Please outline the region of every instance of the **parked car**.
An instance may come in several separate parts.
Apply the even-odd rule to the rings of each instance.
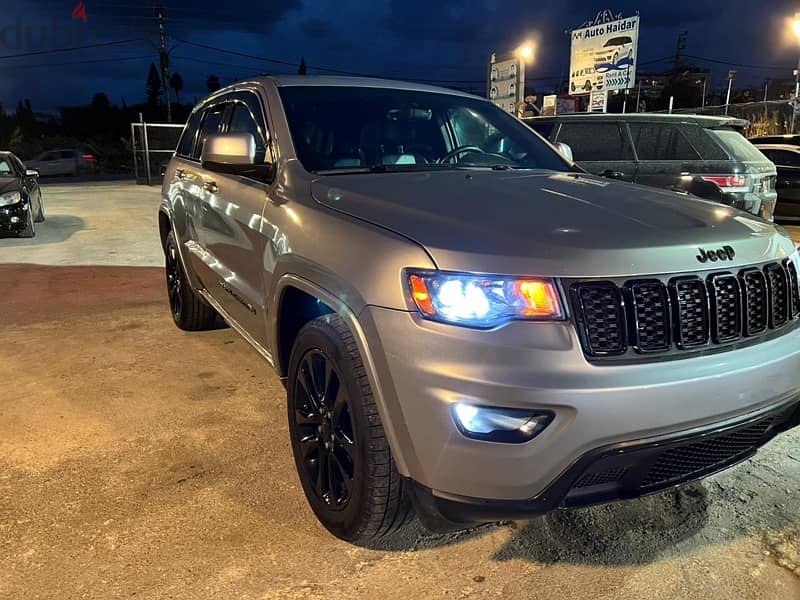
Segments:
[[[755,146],[771,161],[777,166],[777,182],[776,187],[778,198],[775,214],[775,218],[780,221],[800,221],[800,146],[788,144],[759,144]]]
[[[38,181],[38,174],[35,170],[27,169],[17,156],[7,151],[0,151],[0,232],[7,233],[13,233],[26,238],[35,237],[35,223],[43,222],[46,216],[44,203]]]
[[[560,142],[569,145],[576,163],[589,172],[607,177],[691,194],[738,208],[772,220],[777,198],[775,187],[777,173],[774,165],[740,134],[748,122],[734,118],[676,115],[644,114],[573,114],[526,119],[526,123],[552,142]]]
[[[755,145],[772,144],[776,144],[800,146],[800,134],[786,134],[782,135],[771,135],[757,136],[749,138],[750,142]]]
[[[38,171],[41,176],[75,176],[81,174],[91,174],[97,172],[97,159],[93,153],[72,149],[45,152],[28,162],[29,167]]]
[[[720,204],[582,173],[526,126],[486,100],[451,90],[392,81],[330,77],[260,77],[217,91],[194,108],[165,176],[158,220],[165,257],[169,306],[175,324],[183,330],[207,330],[220,314],[273,367],[286,386],[289,434],[301,485],[316,516],[333,534],[356,543],[397,532],[415,511],[429,528],[447,528],[648,494],[717,472],[745,459],[778,433],[800,425],[800,258],[786,231],[772,224]],[[265,435],[282,427],[265,423]]]

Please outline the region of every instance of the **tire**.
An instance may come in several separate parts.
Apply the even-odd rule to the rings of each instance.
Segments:
[[[173,320],[178,328],[185,331],[202,331],[214,328],[217,316],[216,311],[205,302],[192,288],[185,273],[180,259],[174,234],[171,230],[167,236],[164,246],[165,258],[165,270],[169,305]]]
[[[397,472],[361,357],[350,331],[339,316],[325,315],[306,324],[299,333],[291,353],[287,386],[289,427],[295,463],[306,498],[319,521],[335,536],[349,542],[361,543],[398,533],[412,520],[413,510],[405,482]]]
[[[35,229],[33,211],[33,207],[29,205],[26,214],[26,227],[19,234],[19,238],[33,238],[35,235]]]

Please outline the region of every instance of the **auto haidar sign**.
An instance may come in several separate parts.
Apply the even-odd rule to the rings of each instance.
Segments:
[[[638,16],[615,20],[590,26],[572,31],[570,74],[570,94],[587,94],[598,91],[609,91],[629,89],[635,86],[636,67],[640,20]]]

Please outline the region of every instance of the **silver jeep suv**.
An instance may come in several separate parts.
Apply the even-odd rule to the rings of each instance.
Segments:
[[[415,511],[429,528],[448,528],[639,496],[709,475],[745,459],[778,433],[800,424],[800,297],[797,250],[784,230],[757,217],[715,203],[586,175],[526,126],[483,99],[448,90],[388,81],[300,76],[248,80],[212,94],[194,110],[166,172],[159,218],[171,311],[177,326],[188,331],[210,328],[220,316],[255,348],[285,381],[292,448],[303,489],[317,517],[333,534],[356,543],[398,531]]]

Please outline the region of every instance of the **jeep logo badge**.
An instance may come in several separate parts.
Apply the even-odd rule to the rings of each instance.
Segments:
[[[696,257],[700,263],[723,261],[728,261],[733,260],[736,254],[734,249],[730,246],[727,245],[722,248],[714,250],[706,250],[702,248],[699,248],[699,253]]]

